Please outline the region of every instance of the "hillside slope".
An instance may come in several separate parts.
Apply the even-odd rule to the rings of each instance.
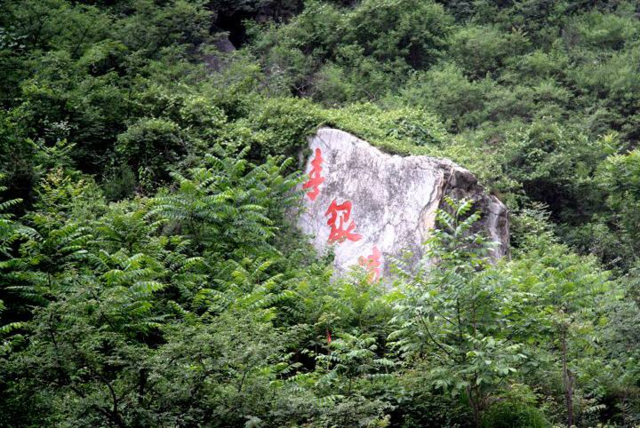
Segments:
[[[637,1],[457,0],[4,0],[0,8],[0,426],[209,427],[550,427],[632,427],[640,424],[640,322],[640,152],[637,147],[640,100],[640,5]],[[421,249],[428,263],[394,260],[392,284],[371,280],[371,259],[335,281],[330,256],[320,255],[302,238],[288,214],[300,204],[307,138],[323,126],[344,130],[392,154],[446,157],[472,172],[493,197],[505,202],[511,214],[511,260],[490,264],[491,247],[470,201],[450,199],[434,214],[438,227]]]

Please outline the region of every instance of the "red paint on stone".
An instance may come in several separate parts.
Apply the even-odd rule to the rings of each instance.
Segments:
[[[350,219],[352,204],[349,200],[341,204],[337,204],[335,198],[324,215],[330,217],[327,223],[331,228],[330,234],[328,240],[329,243],[341,243],[346,240],[357,241],[361,239],[362,235],[353,232],[357,225]]]
[[[315,158],[311,161],[312,168],[308,175],[309,175],[309,180],[303,185],[303,189],[312,189],[307,192],[307,195],[313,202],[316,198],[320,192],[319,186],[326,180],[322,175],[322,164],[324,160],[322,156],[320,148],[316,148],[315,153]]]
[[[366,257],[360,257],[359,262],[360,266],[364,267],[369,273],[368,277],[368,281],[371,283],[376,281],[380,278],[381,274],[381,268],[382,264],[381,259],[381,253],[377,246],[373,246],[372,254]]]

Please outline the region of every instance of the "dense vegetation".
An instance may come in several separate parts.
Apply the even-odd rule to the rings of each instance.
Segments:
[[[640,102],[640,3],[632,0],[474,0],[4,0],[0,10],[0,426],[227,427],[597,427],[640,426]],[[370,284],[365,271],[333,281],[329,261],[299,242],[290,217],[300,198],[295,189],[301,178],[297,158],[307,135],[326,123],[350,131],[393,153],[447,156],[476,173],[487,188],[508,204],[512,214],[512,258],[493,265],[486,258],[488,243],[470,227],[478,218],[469,202],[449,200],[449,209],[439,213],[439,228],[426,244],[426,256],[440,263],[409,266],[398,260],[395,282]]]

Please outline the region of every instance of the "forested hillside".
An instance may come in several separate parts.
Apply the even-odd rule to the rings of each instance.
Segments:
[[[0,9],[0,427],[536,427],[640,427],[640,3],[634,0],[3,0]],[[395,279],[373,282],[361,267],[342,279],[333,277],[330,256],[317,255],[294,228],[307,137],[324,124],[348,131],[391,153],[446,157],[471,170],[511,211],[511,257],[492,264],[486,257],[489,242],[472,227],[479,217],[470,201],[452,199],[438,217],[439,227],[425,244],[425,263],[409,266],[398,260]]]

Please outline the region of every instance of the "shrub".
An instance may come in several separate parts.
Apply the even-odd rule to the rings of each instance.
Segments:
[[[312,133],[321,122],[320,110],[307,100],[290,98],[267,99],[256,117],[252,120],[254,129],[261,131],[267,131],[264,141],[259,142],[259,154],[263,156],[274,155],[283,155],[288,156],[295,155],[297,150],[306,146],[306,137]]]
[[[528,48],[529,43],[525,35],[521,32],[515,31],[511,33],[503,32],[492,26],[466,26],[458,31],[452,38],[450,50],[453,57],[458,64],[462,64],[471,76],[482,77],[487,73],[494,72],[504,65],[507,59],[522,53]]]
[[[500,402],[493,405],[486,413],[483,418],[482,423],[482,428],[551,428],[552,426],[546,419],[541,411],[531,406],[513,402]]]
[[[123,199],[132,195],[135,189],[137,183],[135,174],[131,168],[127,165],[123,164],[113,170],[113,172],[104,180],[103,187],[105,196],[108,200],[115,201]]]
[[[180,129],[178,125],[170,120],[150,118],[143,118],[128,127],[127,131],[119,135],[116,147],[116,152],[122,160],[136,170],[143,169],[150,171],[154,178],[161,180],[168,178],[167,167],[179,160],[186,151],[185,143],[180,134]]]

